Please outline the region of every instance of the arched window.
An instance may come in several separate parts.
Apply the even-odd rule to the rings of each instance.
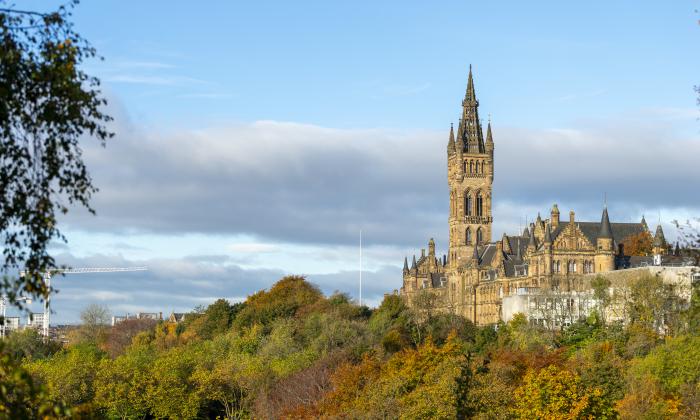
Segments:
[[[470,161],[469,166],[469,173],[473,175],[474,163],[473,161]]]
[[[465,242],[468,246],[469,245],[472,243],[472,234],[470,228],[468,228],[466,229],[465,238]]]
[[[476,215],[479,216],[483,216],[483,198],[480,191],[477,193],[476,202]]]
[[[480,229],[479,227],[477,231],[476,238],[477,244],[481,244],[483,240],[483,235],[481,227]]]
[[[466,196],[465,199],[465,213],[468,217],[472,215],[473,203],[472,195],[468,192],[465,193]]]
[[[468,172],[467,171],[467,163],[465,160],[463,163],[463,168],[462,168],[464,173]]]
[[[478,160],[476,163],[476,174],[482,173],[480,171],[480,164]]]

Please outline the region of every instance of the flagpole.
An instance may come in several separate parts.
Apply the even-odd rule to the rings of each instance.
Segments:
[[[362,230],[360,230],[360,269],[359,290],[359,305],[362,306],[362,279],[363,265],[362,244]]]

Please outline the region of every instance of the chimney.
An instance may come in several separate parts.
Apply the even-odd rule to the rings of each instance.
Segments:
[[[551,221],[552,229],[556,229],[557,228],[560,221],[560,212],[556,203],[552,206],[550,217],[551,215]]]

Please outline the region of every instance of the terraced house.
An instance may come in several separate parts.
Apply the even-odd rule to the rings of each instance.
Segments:
[[[449,250],[441,257],[435,254],[435,242],[430,238],[427,255],[423,249],[418,259],[414,254],[409,266],[408,258],[404,259],[402,294],[412,305],[420,293],[428,292],[437,296],[437,307],[465,316],[480,326],[506,320],[508,311],[503,302],[512,296],[553,290],[570,294],[577,291],[585,294],[586,284],[582,279],[591,278],[598,274],[639,267],[684,262],[670,253],[660,225],[653,236],[644,218],[638,223],[616,223],[610,221],[607,209],[603,207],[600,221],[580,221],[572,210],[563,221],[556,203],[545,220],[540,215],[523,231],[494,241],[492,237],[492,185],[494,177],[494,140],[490,120],[483,136],[472,72],[470,67],[466,92],[462,105],[462,112],[456,132],[451,126],[447,146],[447,177],[449,188]],[[624,244],[634,237],[654,246],[647,255],[626,255]]]

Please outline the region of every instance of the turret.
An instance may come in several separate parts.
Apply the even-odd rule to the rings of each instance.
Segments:
[[[660,255],[665,255],[667,250],[667,244],[663,230],[660,223],[657,227],[656,231],[652,245],[653,249],[653,256]]]
[[[451,124],[447,149],[448,156],[452,155],[456,152],[455,147],[456,147],[454,135],[453,125]]]
[[[596,253],[594,257],[595,270],[598,272],[603,272],[615,270],[614,248],[613,244],[614,240],[608,214],[607,207],[604,207],[601,219],[600,228],[596,242]]]
[[[408,261],[407,263],[407,258],[406,256],[404,260],[403,273],[406,274],[409,272]]]
[[[510,245],[510,242],[505,232],[504,231],[502,238],[501,242],[502,242],[503,251],[504,251],[508,254],[513,254],[512,249]]]
[[[411,271],[415,271],[417,268],[416,258],[414,254],[413,256],[411,268]]]
[[[529,235],[529,239],[527,249],[528,249],[528,253],[533,253],[536,249],[537,247],[536,240],[534,232],[534,226],[531,226],[531,231]]]
[[[429,255],[433,260],[435,257],[435,243],[433,238],[430,238],[428,245],[429,245]]]
[[[551,219],[550,217],[552,228],[556,230],[559,224],[560,220],[560,212],[556,203],[555,203],[552,208],[550,213]]]
[[[552,243],[553,243],[551,231],[551,224],[546,224],[546,225],[543,242],[544,245],[551,248]]]

